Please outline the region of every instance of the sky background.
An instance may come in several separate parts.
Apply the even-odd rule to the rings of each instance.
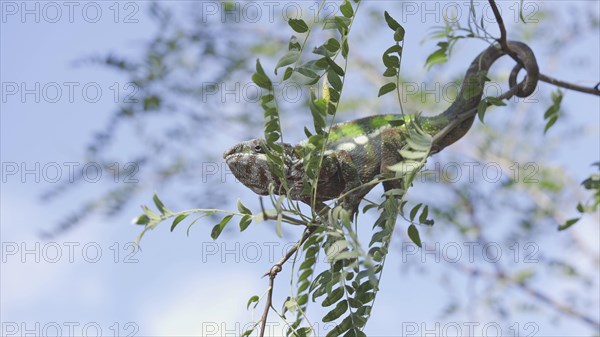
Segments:
[[[100,330],[103,336],[124,335],[149,336],[182,335],[236,336],[261,314],[245,310],[246,299],[265,292],[267,281],[260,278],[297,237],[297,229],[286,229],[284,239],[277,238],[270,223],[253,226],[242,235],[235,230],[226,232],[215,242],[209,236],[213,223],[198,222],[187,238],[183,227],[169,234],[167,223],[144,237],[142,252],[131,253],[131,243],[141,231],[129,221],[139,213],[139,208],[132,206],[110,219],[94,216],[56,238],[44,241],[40,234],[53,227],[79,202],[93,199],[94,194],[105,190],[104,185],[85,182],[85,192],[74,190],[48,204],[39,197],[55,185],[46,178],[55,176],[55,167],[60,167],[63,180],[68,177],[68,163],[79,163],[76,170],[86,166],[85,147],[93,133],[106,123],[112,111],[119,106],[114,97],[116,87],[121,98],[126,92],[126,78],[104,67],[79,61],[94,55],[105,55],[112,51],[131,56],[141,56],[144,40],[154,35],[157,26],[146,15],[149,2],[77,2],[71,18],[64,2],[55,2],[62,12],[57,18],[54,5],[43,2],[21,2],[1,1],[0,46],[0,72],[2,87],[0,126],[2,177],[0,210],[2,251],[0,283],[1,334],[21,336],[26,332],[68,336],[71,330],[76,335],[94,335]],[[436,299],[446,295],[435,274],[428,279],[416,273],[403,274],[400,268],[389,268],[384,274],[380,292],[367,331],[370,336],[391,336],[412,327],[435,329],[437,321],[450,329],[449,322],[457,322],[466,332],[465,322],[494,323],[493,318],[474,312],[450,321],[442,321],[434,314],[443,309],[443,302]],[[573,111],[568,122],[588,127],[586,137],[559,152],[556,159],[581,181],[590,173],[589,158],[598,152],[599,99],[574,93],[565,97],[564,110]],[[542,50],[537,54],[541,69],[561,78],[584,84],[595,84],[599,78],[600,45],[597,34],[578,41],[565,58],[574,62],[553,65],[550,50]],[[414,47],[403,61],[403,66],[423,75],[422,62],[430,50],[419,44],[428,26],[413,16],[402,22],[407,28],[407,44]],[[516,322],[520,335],[527,335],[526,324],[534,320],[539,328],[535,335],[590,334],[589,328],[576,323],[557,325],[551,323],[555,315],[542,322],[523,313]],[[218,154],[240,140],[237,134],[227,134],[224,122],[221,128],[215,130],[214,142],[207,143],[207,150]],[[223,186],[240,196],[254,211],[258,209],[257,199],[229,176]],[[593,247],[598,247],[598,229],[585,225],[595,222],[584,219],[574,230]],[[149,187],[129,205],[150,204],[152,192],[162,192],[150,182],[140,181]],[[386,267],[403,265],[401,241],[396,240]],[[277,304],[287,295],[287,268],[280,276],[276,288]],[[598,16],[598,6],[578,2],[580,8]],[[560,238],[555,237],[539,243],[542,250],[552,248]],[[23,89],[34,89],[38,83],[39,102],[33,93],[21,97]],[[275,336],[284,329],[272,314]],[[467,296],[473,289],[458,288],[455,296]],[[590,295],[598,295],[597,279],[590,289]],[[184,8],[184,2],[173,1],[168,6]],[[67,83],[75,82],[71,102]],[[235,199],[220,208],[235,209]],[[462,68],[466,63],[459,59],[450,63]],[[94,102],[94,88],[101,88],[98,100]],[[22,16],[23,6],[36,13]],[[53,103],[57,87],[62,93]],[[35,171],[22,176],[23,168]],[[205,188],[198,174],[198,188]],[[15,175],[7,173],[15,167],[19,170]],[[565,6],[566,2],[551,2],[557,6]],[[597,307],[591,316],[599,317]],[[184,205],[189,209],[203,205]],[[503,330],[505,334],[513,335],[514,331]]]

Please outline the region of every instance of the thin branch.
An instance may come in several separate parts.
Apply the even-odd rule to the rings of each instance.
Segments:
[[[503,19],[496,4],[494,0],[489,0],[489,2],[499,27],[500,33],[500,39],[498,39],[502,49],[508,54],[517,62],[521,65],[524,66],[523,62],[519,58],[517,54],[509,48],[507,40],[507,34]]]
[[[595,318],[573,308],[552,298],[546,294],[532,287],[525,282],[514,277],[509,274],[501,263],[494,263],[494,272],[488,271],[478,268],[469,267],[462,263],[449,264],[473,276],[486,276],[499,281],[507,281],[539,301],[548,305],[559,312],[572,316],[589,325],[595,328],[600,328],[600,322]],[[483,228],[481,220],[475,211],[476,206],[473,202],[474,198],[470,197],[458,188],[450,188],[459,198],[467,210],[470,222],[473,228],[478,229],[476,241],[485,246],[491,242],[485,238],[481,229]],[[447,258],[443,251],[438,250],[438,253]]]
[[[284,220],[288,223],[294,225],[302,226],[306,226],[308,225],[305,221],[299,220],[297,219],[284,214],[281,214],[283,220]],[[267,213],[264,207],[262,198],[259,198],[260,205],[261,209],[261,213],[263,214],[265,220],[277,220],[277,217],[272,216],[268,214]]]
[[[600,97],[600,90],[597,85],[594,87],[586,87],[562,81],[540,73],[539,76],[539,80],[552,84],[559,87],[572,90],[581,92],[595,95]]]
[[[264,337],[264,333],[266,329],[266,325],[268,314],[272,305],[272,296],[274,284],[274,280],[278,272],[281,271],[281,267],[275,264],[269,272],[269,287],[266,304],[262,315],[261,320],[260,337]]]
[[[572,316],[587,324],[596,328],[600,328],[600,322],[590,316],[589,316],[551,298],[547,295],[531,287],[524,282],[509,276],[504,271],[498,272],[491,272],[461,264],[451,264],[456,268],[474,276],[485,276],[500,281],[506,281],[532,296],[538,300],[550,306],[559,312]]]
[[[269,288],[264,310],[261,319],[261,327],[259,336],[264,337],[264,336],[268,314],[272,305],[272,294],[274,286],[274,281],[277,274],[281,271],[283,266],[298,250],[306,241],[319,227],[318,225],[312,225],[309,223],[305,223],[306,228],[301,238],[293,248],[291,249],[275,264],[271,268],[264,276],[269,276]],[[326,213],[324,212],[331,209],[325,204],[321,203],[316,205],[319,215]],[[262,199],[261,201],[261,208],[262,206]]]

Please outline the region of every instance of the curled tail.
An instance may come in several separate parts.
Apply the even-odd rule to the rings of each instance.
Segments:
[[[431,130],[439,131],[456,119],[464,118],[463,122],[453,129],[435,144],[434,152],[438,152],[447,146],[452,144],[464,136],[472,126],[476,113],[476,109],[481,101],[488,70],[497,59],[507,53],[497,45],[492,45],[477,56],[472,62],[465,75],[463,84],[455,101],[442,113],[436,116],[423,118],[423,123],[428,124]],[[516,87],[515,95],[519,97],[527,97],[533,93],[537,85],[539,74],[539,70],[534,53],[525,43],[513,41],[508,41],[508,47],[516,53],[521,63],[514,67],[509,79],[510,87]],[[523,81],[517,84],[516,77],[522,68],[526,70],[527,74]],[[465,119],[465,114],[469,114]]]

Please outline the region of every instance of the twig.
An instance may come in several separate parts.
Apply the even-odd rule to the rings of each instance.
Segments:
[[[578,85],[562,81],[540,73],[539,76],[539,80],[552,84],[559,87],[572,90],[581,92],[595,95],[600,97],[600,90],[597,85],[591,88]]]
[[[507,40],[507,34],[503,19],[496,4],[494,0],[489,0],[489,2],[497,22],[501,34],[498,40],[500,44],[502,49],[508,54],[517,62],[521,65],[524,66],[523,62],[520,59],[516,53],[509,48]]]
[[[507,40],[507,34],[504,22],[502,17],[494,0],[488,0],[491,7],[497,22],[500,32],[500,38],[496,40],[499,42],[502,49],[508,54],[517,62],[522,65],[524,65],[516,53],[509,48]],[[572,90],[595,95],[600,96],[600,90],[597,85],[591,88],[578,85],[559,80],[546,75],[539,73],[539,80],[561,87]]]
[[[272,296],[275,278],[282,269],[283,265],[292,257],[305,242],[319,227],[318,225],[312,225],[309,223],[303,223],[307,226],[301,238],[294,247],[287,252],[277,263],[273,265],[269,271],[262,276],[269,276],[269,286],[267,298],[261,320],[261,327],[259,336],[264,337],[264,336],[268,314],[272,305]],[[331,208],[322,203],[321,203],[316,205],[318,209],[318,214],[322,214]],[[261,198],[261,209],[262,207],[262,200]],[[264,218],[267,218],[266,213]],[[264,207],[263,212],[264,214]]]
[[[281,214],[282,218],[282,219],[286,220],[289,224],[296,225],[307,226],[307,223],[301,220],[288,216],[284,214]],[[259,198],[259,200],[261,208],[261,212],[263,215],[265,220],[277,220],[277,217],[271,216],[267,214],[263,204],[263,202],[262,198]]]
[[[494,263],[495,272],[491,272],[476,268],[469,267],[462,263],[457,263],[452,265],[469,274],[475,276],[486,276],[499,281],[507,281],[536,299],[550,306],[559,312],[572,316],[589,325],[595,328],[600,328],[600,322],[595,318],[577,310],[559,301],[552,298],[548,295],[532,287],[525,282],[517,279],[508,274],[502,263]],[[467,210],[469,216],[469,220],[474,228],[479,229],[477,232],[477,242],[485,246],[491,242],[484,237],[481,228],[483,228],[481,220],[475,211],[474,199],[470,197],[458,188],[450,188],[460,199]],[[438,250],[438,252],[446,258],[443,252]]]
[[[272,296],[274,284],[274,280],[278,272],[282,270],[281,266],[276,264],[271,269],[268,274],[269,274],[269,288],[267,298],[267,303],[264,310],[262,315],[261,320],[260,336],[263,337],[265,331],[268,314],[272,305]]]

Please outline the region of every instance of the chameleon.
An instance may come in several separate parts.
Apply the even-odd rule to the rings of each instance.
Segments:
[[[384,114],[370,116],[332,125],[328,132],[328,136],[317,184],[316,202],[321,203],[338,198],[344,208],[355,214],[362,199],[375,185],[366,183],[391,173],[390,166],[403,161],[399,150],[405,146],[408,132],[406,124],[392,122],[404,118],[399,114]],[[507,53],[501,49],[499,45],[495,44],[489,46],[474,59],[467,70],[456,100],[442,113],[429,117],[418,115],[412,116],[425,132],[438,138],[432,145],[430,155],[438,152],[457,141],[466,134],[473,124],[478,106],[482,98],[487,72],[496,60]],[[269,150],[264,139],[258,138],[238,143],[224,152],[223,157],[235,177],[258,195],[269,195],[270,184],[274,194],[285,194],[280,179],[270,168],[266,153]],[[308,141],[304,140],[295,145],[282,142],[285,166],[286,184],[289,189],[288,197],[311,205],[311,196],[304,193],[306,180],[303,164],[303,159],[307,149]],[[533,93],[537,85],[539,70],[533,51],[524,43],[508,40],[508,48],[515,53],[520,61],[511,74],[510,85],[516,89],[515,96],[526,97]],[[382,183],[385,191],[402,187],[402,182],[398,180],[387,180]],[[516,76],[523,67],[527,72],[525,79],[516,85]]]

